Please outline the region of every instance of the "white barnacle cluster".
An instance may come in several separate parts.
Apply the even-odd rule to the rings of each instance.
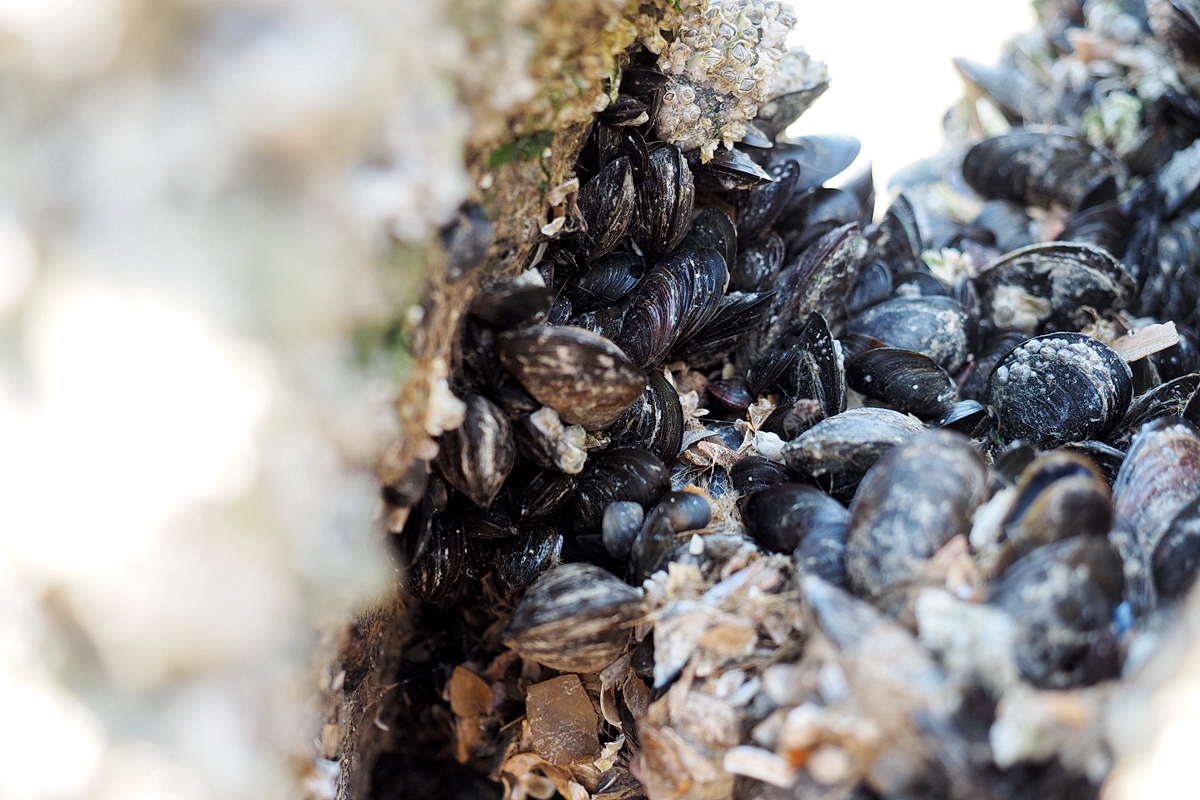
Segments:
[[[664,91],[657,126],[657,135],[685,150],[700,148],[703,160],[710,158],[720,143],[730,147],[744,136],[747,122],[756,116],[759,105],[769,98],[779,63],[785,54],[785,38],[797,20],[791,5],[780,0],[697,0],[685,10],[684,21],[675,41],[659,56],[658,67],[671,78]]]

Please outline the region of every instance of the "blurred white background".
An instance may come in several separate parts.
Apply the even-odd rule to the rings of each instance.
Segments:
[[[399,365],[387,357],[356,363],[356,335],[386,326],[415,290],[412,276],[388,260],[382,231],[418,234],[456,205],[464,187],[458,161],[465,124],[448,81],[463,52],[441,15],[446,3],[313,0],[0,0],[0,482],[0,797],[8,800],[292,797],[292,781],[313,769],[302,757],[321,730],[309,699],[324,676],[312,657],[314,645],[390,580],[375,543],[373,455],[392,433],[389,403]],[[833,86],[801,122],[798,131],[843,131],[860,137],[879,178],[938,147],[942,114],[961,93],[950,57],[994,60],[1005,37],[1032,24],[1026,1],[799,2],[795,40],[829,65]]]

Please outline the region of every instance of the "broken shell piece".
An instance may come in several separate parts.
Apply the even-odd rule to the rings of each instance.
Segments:
[[[730,773],[750,777],[783,788],[789,788],[796,780],[798,772],[788,761],[767,750],[756,747],[743,745],[732,748],[726,752],[723,761],[724,769]]]
[[[527,691],[526,713],[534,749],[541,757],[552,763],[561,765],[590,763],[602,754],[597,732],[599,720],[578,675],[568,674],[530,686]]]

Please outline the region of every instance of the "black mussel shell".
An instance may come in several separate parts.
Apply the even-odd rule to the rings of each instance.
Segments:
[[[594,453],[589,459],[588,465],[579,477],[578,488],[566,518],[573,532],[577,535],[599,533],[604,512],[610,503],[619,500],[632,500],[647,508],[670,488],[670,474],[658,457],[646,450],[635,448],[615,448]]]
[[[962,58],[953,58],[953,64],[965,83],[993,101],[1011,125],[1019,125],[1025,120],[1035,121],[1053,118],[1057,111],[1057,97],[1054,92],[1049,92],[1025,71],[1007,62],[997,67],[982,64]],[[1080,9],[1082,4],[1070,4]]]
[[[753,242],[769,228],[780,215],[791,196],[801,171],[799,165],[792,160],[773,164],[766,169],[772,181],[756,188],[732,194],[732,200],[736,210],[736,221],[739,238],[743,243]]]
[[[948,429],[957,431],[973,439],[981,439],[987,437],[994,427],[995,421],[994,417],[988,408],[976,400],[960,400],[952,405],[945,415],[935,422],[935,427]]]
[[[613,305],[590,312],[586,312],[571,318],[568,322],[569,326],[582,328],[614,341],[619,334],[625,315],[628,309],[628,295],[624,300]]]
[[[711,509],[702,495],[692,492],[679,491],[667,493],[649,512],[630,550],[629,578],[636,586],[664,566],[676,548],[681,533],[706,527],[711,517]]]
[[[463,422],[457,429],[445,432],[439,439],[440,448],[436,463],[441,473],[451,485],[468,496],[475,504],[483,508],[488,507],[499,492],[515,463],[516,447],[512,425],[500,407],[480,395],[472,394],[465,398],[466,411]]]
[[[773,177],[740,149],[729,150],[724,148],[719,148],[707,163],[702,163],[699,149],[688,152],[686,157],[693,174],[695,187],[700,190],[717,192],[739,190],[748,190],[771,182]]]
[[[597,175],[583,185],[578,194],[578,205],[585,227],[581,235],[580,254],[585,260],[593,260],[612,251],[628,231],[634,219],[637,199],[635,192],[633,167],[627,157],[618,157],[603,167]]]
[[[571,475],[578,474],[583,468],[586,458],[584,447],[587,432],[580,425],[564,425],[557,412],[545,405],[529,413],[516,417],[513,426],[517,447],[522,457],[539,466]]]
[[[1100,441],[1092,440],[1087,440],[1080,442],[1075,442],[1062,446],[1061,450],[1078,454],[1085,457],[1098,467],[1098,468],[1111,488],[1114,482],[1125,457],[1126,453]]]
[[[546,316],[546,323],[553,326],[566,325],[569,320],[572,316],[572,305],[569,299],[563,295],[558,295]]]
[[[1097,633],[1107,627],[1123,595],[1121,560],[1113,546],[1102,537],[1074,537],[1035,549],[1011,566],[994,588],[989,602],[1009,613],[1018,627],[1014,654],[1023,678],[1039,688],[1067,688],[1086,682],[1087,652],[1094,646]]]
[[[557,566],[547,571],[529,587],[515,610],[501,638],[502,643],[524,656],[545,666],[565,672],[594,673],[603,669],[625,651],[631,625],[642,615],[641,592],[606,571],[591,564],[574,563]]]
[[[846,508],[829,496],[811,486],[793,483],[781,483],[761,490],[747,497],[741,508],[742,518],[751,537],[767,551],[779,553],[792,553],[811,534],[830,529],[839,530],[843,543],[850,516]]]
[[[622,71],[620,86],[620,91],[635,96],[641,96],[653,93],[665,87],[669,81],[668,77],[654,66],[630,65]]]
[[[739,351],[743,363],[754,363],[765,353],[786,351],[794,341],[813,312],[821,312],[833,332],[839,332],[845,320],[845,299],[857,276],[859,265],[866,251],[866,244],[856,224],[849,224],[826,234],[780,272],[773,285],[774,297],[771,307],[755,334],[747,339]]]
[[[1037,547],[1073,536],[1105,536],[1109,531],[1112,521],[1111,493],[1103,476],[1090,460],[1077,454],[1063,451],[1053,451],[1038,458],[1023,471],[1016,485],[1013,502],[1001,525],[1000,548],[991,571],[998,576],[1014,561]]]
[[[1177,326],[1179,341],[1174,345],[1150,356],[1154,362],[1161,378],[1165,381],[1200,371],[1200,348],[1197,344],[1196,333],[1183,326]]]
[[[730,291],[754,292],[769,289],[782,266],[785,254],[785,247],[783,239],[775,233],[771,233],[744,248],[737,254],[730,272]]]
[[[760,106],[756,119],[750,124],[760,126],[764,135],[772,139],[777,139],[789,125],[797,119],[822,95],[829,85],[829,81],[825,79],[809,83],[799,90],[770,98]]]
[[[826,418],[821,401],[814,399],[800,399],[795,401],[780,403],[758,427],[762,432],[774,434],[784,441],[790,441]]]
[[[619,94],[616,100],[612,101],[605,110],[599,113],[600,119],[614,126],[635,125],[640,125],[649,121],[649,105],[627,94]]]
[[[584,329],[566,326],[544,326],[525,330],[504,332],[497,337],[496,353],[503,364],[532,396],[556,411],[565,423],[582,425],[590,430],[601,430],[611,424],[635,402],[645,389],[646,378],[620,348],[607,339]]]
[[[988,383],[987,400],[997,413],[999,436],[1006,442],[1021,438],[1045,450],[1074,441],[1101,438],[1115,425],[1128,408],[1132,394],[1132,374],[1125,362],[1107,346],[1092,337],[1076,333],[1055,333],[1027,340],[1004,357],[995,368]]]
[[[678,342],[671,357],[684,361],[696,369],[707,369],[720,365],[737,347],[742,340],[759,325],[769,310],[774,296],[769,293],[751,293],[733,292],[721,298],[719,305],[708,323],[688,340]]]
[[[1117,202],[1108,202],[1079,211],[1070,218],[1066,226],[1057,238],[1061,241],[1070,241],[1091,244],[1097,246],[1116,257],[1120,257],[1125,253],[1132,235],[1132,221]]]
[[[846,363],[846,381],[851,388],[866,396],[880,400],[896,410],[927,419],[944,417],[957,400],[956,386],[946,371],[929,357],[913,351],[891,348],[866,350]]]
[[[793,348],[793,358],[777,385],[791,399],[817,399],[825,416],[831,417],[845,410],[847,405],[846,376],[838,344],[834,339],[825,318],[820,313],[812,313]]]
[[[970,531],[972,514],[987,498],[987,469],[967,437],[950,431],[929,431],[886,453],[866,474],[851,505],[846,550],[846,567],[850,585],[856,592],[878,598],[893,587],[914,577],[927,560],[952,538]]]
[[[726,212],[714,206],[707,206],[696,211],[693,216],[690,229],[680,245],[680,249],[697,250],[707,248],[717,251],[724,259],[727,267],[733,264],[738,251],[738,241],[737,232],[732,221]]]
[[[987,381],[998,362],[1027,338],[1024,334],[1010,331],[1001,333],[988,341],[974,362],[960,376],[960,397],[980,401],[986,400]]]
[[[892,294],[892,271],[884,262],[874,261],[862,268],[847,300],[847,309],[849,313],[856,314],[887,299]]]
[[[914,351],[930,357],[948,372],[954,373],[967,362],[971,350],[969,332],[971,327],[969,315],[955,300],[942,297],[897,297],[871,307],[847,321],[847,332],[866,335],[880,340],[890,347]]]
[[[916,271],[897,274],[894,279],[894,295],[898,297],[922,297],[950,296],[950,289],[936,277],[928,272]],[[967,286],[971,285],[968,281]]]
[[[650,372],[646,389],[641,396],[605,433],[610,439],[610,447],[641,447],[653,453],[666,464],[672,463],[678,455],[683,439],[683,413],[677,391],[659,370]]]
[[[1194,425],[1182,419],[1167,417],[1150,422],[1134,437],[1113,488],[1114,514],[1130,521],[1140,540],[1149,543],[1151,552],[1165,529],[1183,506],[1200,494],[1200,433]]]
[[[988,200],[982,207],[974,222],[975,226],[988,230],[994,235],[996,247],[1005,253],[1034,244],[1036,240],[1032,230],[1033,222],[1022,205],[1008,200]]]
[[[633,236],[642,250],[652,257],[660,257],[675,248],[685,235],[690,224],[694,200],[694,187],[692,174],[682,153],[673,145],[664,145],[650,152],[647,167],[637,185],[637,210],[633,228]]]
[[[729,473],[734,486],[738,492],[744,495],[748,495],[769,487],[792,480],[791,476],[784,465],[759,456],[746,456],[733,465]]]
[[[1127,450],[1134,436],[1141,427],[1151,420],[1163,417],[1182,417],[1189,402],[1200,386],[1200,374],[1192,373],[1161,384],[1134,399],[1128,411],[1106,439],[1107,443],[1120,450]],[[1192,419],[1193,424],[1200,424],[1200,419]]]
[[[587,272],[570,279],[563,290],[570,300],[575,313],[585,313],[612,305],[630,293],[642,277],[645,270],[645,259],[633,252],[617,252],[601,257]]]
[[[496,542],[493,548],[493,569],[505,591],[514,592],[530,584],[552,564],[561,550],[562,538],[551,525],[535,525],[514,537]]]
[[[755,401],[755,396],[749,391],[744,380],[737,378],[726,380],[715,380],[708,383],[705,389],[716,409],[735,413],[740,417]]]
[[[976,281],[982,304],[984,322],[1002,330],[1016,330],[1029,334],[1041,330],[1078,330],[1093,321],[1093,314],[1086,309],[1120,309],[1129,304],[1135,290],[1134,283],[1125,268],[1109,253],[1092,245],[1062,242],[1037,244],[1007,254],[983,268]]]
[[[637,366],[646,367],[661,363],[677,342],[684,341],[704,327],[718,309],[728,276],[724,261],[715,250],[706,249],[698,251],[676,251],[665,257],[647,273],[632,295],[616,343]]]
[[[795,162],[800,168],[800,176],[793,191],[801,191],[819,186],[842,172],[853,163],[861,149],[860,141],[850,136],[837,134],[818,134],[789,138],[777,138],[774,149],[764,151],[759,157],[760,163],[772,165],[787,161]]]
[[[470,313],[494,328],[504,330],[527,326],[544,320],[552,304],[552,295],[545,286],[519,281],[510,281],[498,285],[477,297],[470,307]]]
[[[539,469],[520,490],[517,507],[520,520],[524,522],[540,520],[555,514],[564,508],[567,500],[573,493],[577,484],[577,476],[564,473],[555,469]]]
[[[514,519],[514,515],[506,502],[495,502],[487,509],[476,508],[466,514],[463,525],[465,535],[470,538],[487,540],[507,538],[518,535],[519,530]]]
[[[1115,199],[1119,186],[1120,166],[1112,157],[1098,150],[1085,140],[1068,133],[1017,130],[980,142],[969,150],[962,164],[962,174],[969,185],[982,196],[1046,208],[1056,200],[1074,211]]]
[[[473,271],[485,261],[493,241],[493,231],[484,208],[476,203],[465,203],[458,211],[455,218],[439,232],[439,239],[446,256],[445,275],[450,282],[458,281]]]
[[[605,510],[601,523],[602,541],[607,551],[613,558],[623,563],[628,559],[633,543],[641,529],[644,516],[643,506],[633,501],[613,501]]]
[[[786,249],[786,257],[789,261],[826,233],[847,224],[854,223],[861,226],[869,223],[857,197],[845,190],[818,187],[804,192],[795,193],[775,224],[775,228],[783,233]]]
[[[1183,596],[1193,586],[1200,563],[1200,496],[1197,496],[1176,515],[1156,547],[1152,557],[1153,578],[1159,602],[1167,602]]]
[[[906,196],[901,194],[895,198],[879,224],[867,230],[866,236],[871,257],[886,264],[896,273],[922,271],[926,269],[921,257],[923,246],[921,234],[917,224],[915,212]]]
[[[429,534],[423,546],[418,546],[406,531],[396,538],[395,542],[399,547],[399,574],[401,586],[413,596],[428,603],[437,603],[445,598],[458,581],[466,552],[466,544],[461,519],[453,515],[433,514],[429,521]]]
[[[923,426],[909,416],[888,409],[874,408],[850,409],[818,423],[785,445],[783,453],[788,467],[829,493],[836,499],[847,502],[852,498],[862,477],[879,458],[896,446],[906,442],[923,431]]]
[[[992,466],[994,476],[999,484],[1003,486],[1014,486],[1027,467],[1039,457],[1039,450],[1026,442],[1015,439],[994,455]]]

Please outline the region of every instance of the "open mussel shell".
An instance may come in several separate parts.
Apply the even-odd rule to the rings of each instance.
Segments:
[[[605,430],[612,447],[637,447],[646,449],[653,453],[666,464],[672,463],[678,454],[682,443],[683,433],[683,412],[677,392],[660,371],[656,370],[650,373],[647,386],[641,397],[611,426]]]
[[[1017,130],[980,142],[971,148],[963,161],[962,174],[971,188],[986,198],[1011,200],[1018,203],[1046,208],[1056,201],[1074,210],[1115,199],[1119,188],[1120,166],[1112,157],[1098,150],[1084,139],[1059,131],[1041,132],[1025,130]]]
[[[618,346],[603,337],[580,328],[565,326],[543,326],[525,330],[504,332],[497,337],[496,352],[502,363],[531,395],[557,412],[563,421],[569,424],[579,424],[590,430],[601,430],[611,424],[635,402],[645,389],[647,379]]]
[[[451,485],[468,496],[477,505],[484,508],[489,506],[504,484],[515,463],[516,446],[511,422],[497,405],[480,395],[473,394],[466,397],[463,423],[456,429],[443,434],[439,441],[439,453],[436,463],[442,474]]]
[[[589,564],[573,563],[558,566],[546,572],[531,585],[516,608],[502,636],[502,642],[523,656],[545,666],[565,672],[584,673],[599,672],[622,654],[628,641],[630,628],[642,614],[640,592],[601,568]]]
[[[664,145],[650,152],[647,167],[637,184],[637,208],[632,234],[640,248],[652,257],[660,257],[677,246],[685,235],[690,224],[694,201],[694,186],[692,174],[682,153],[672,145]]]
[[[852,589],[869,597],[879,597],[897,585],[914,577],[923,565],[952,537],[969,532],[974,511],[986,499],[987,475],[983,461],[965,436],[947,430],[929,431],[886,453],[865,475],[851,506],[846,549],[846,569]]]
[[[566,517],[574,534],[591,534],[599,532],[604,513],[610,503],[620,500],[634,501],[647,508],[670,489],[670,474],[659,458],[649,451],[637,448],[613,448],[595,453],[589,460],[588,466],[580,476],[577,491]]]
[[[993,589],[989,602],[1009,613],[1018,626],[1013,652],[1023,678],[1040,688],[1067,688],[1111,676],[1089,674],[1089,654],[1103,635],[1123,594],[1121,560],[1113,546],[1103,537],[1074,537],[1037,548],[1012,565]]]
[[[1112,501],[1108,484],[1096,466],[1088,459],[1076,454],[1062,451],[1053,451],[1038,458],[1023,471],[1016,486],[1012,504],[1000,525],[1000,538],[994,566],[989,569],[999,575],[1014,561],[1037,547],[1074,536],[1104,536],[1110,531],[1112,520]]]
[[[602,168],[597,175],[583,185],[578,194],[578,205],[586,229],[581,233],[580,254],[584,260],[593,260],[612,251],[628,231],[635,215],[636,199],[633,169],[629,159],[623,156],[615,159]]]
[[[1044,449],[1054,448],[1069,442],[1100,438],[1115,425],[1128,408],[1132,394],[1132,374],[1127,364],[1112,350],[1094,338],[1079,333],[1056,333],[1029,339],[1014,349],[998,363],[988,383],[987,400],[999,417],[998,433],[1005,442],[1022,439]]]
[[[1033,245],[1008,253],[985,267],[976,279],[985,322],[1000,330],[1015,330],[1030,334],[1040,330],[1078,330],[1092,321],[1091,309],[1123,309],[1133,297],[1135,286],[1124,266],[1105,250],[1091,245],[1071,242],[1051,242]]]
[[[864,351],[846,363],[846,380],[850,388],[866,396],[882,401],[892,408],[927,419],[944,417],[957,400],[956,386],[946,371],[925,354],[894,348],[881,348]]]
[[[969,337],[970,319],[965,309],[954,300],[946,297],[920,297],[896,297],[871,307],[848,320],[846,328],[849,333],[870,336],[883,342],[890,347],[914,351],[930,357],[947,372],[954,373],[967,362],[971,350]]]
[[[697,251],[676,251],[667,256],[648,272],[632,294],[616,343],[634,363],[641,367],[652,366],[661,362],[670,352],[673,346],[699,332],[717,311],[728,280],[728,273],[722,257],[714,250],[705,249]]]
[[[607,255],[599,259],[590,270],[571,279],[564,287],[564,295],[571,300],[571,308],[574,313],[585,313],[609,306],[625,297],[635,287],[645,271],[645,259],[633,252],[619,252]]]
[[[921,424],[907,415],[883,408],[861,408],[849,410],[821,421],[785,445],[783,452],[788,467],[831,494],[836,499],[847,502],[853,497],[861,479],[879,458],[896,446],[906,442],[924,430]]]
[[[846,508],[826,494],[808,485],[792,483],[781,483],[751,494],[741,506],[741,514],[750,536],[767,551],[781,553],[794,553],[802,569],[838,586],[845,586],[845,574],[843,554],[850,515]]]

